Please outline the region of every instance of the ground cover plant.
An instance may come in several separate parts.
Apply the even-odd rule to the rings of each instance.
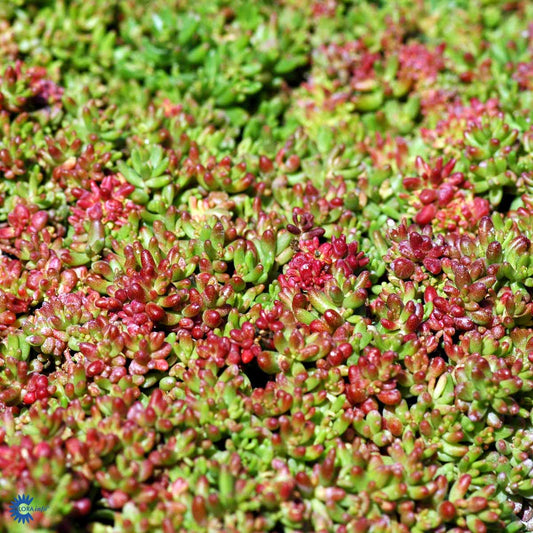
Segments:
[[[527,1],[194,0],[12,0],[0,3],[0,528],[9,532],[198,532],[471,533],[533,531],[533,5]],[[17,517],[16,505],[32,497],[34,509]]]

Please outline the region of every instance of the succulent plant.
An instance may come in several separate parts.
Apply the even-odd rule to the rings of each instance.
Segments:
[[[533,531],[533,98],[533,8],[530,2],[313,1],[92,1],[19,0],[0,6],[0,524],[1,531],[179,532],[484,533]],[[27,523],[17,523],[13,509],[22,494],[34,499]]]

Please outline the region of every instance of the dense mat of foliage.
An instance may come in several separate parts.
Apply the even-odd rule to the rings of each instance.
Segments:
[[[533,24],[533,5],[525,0],[512,1],[200,0],[18,0],[0,2],[0,502],[0,529],[7,531],[176,532],[316,532],[325,533],[516,532],[533,530]],[[11,519],[8,503],[20,494],[30,494],[45,509],[23,526]]]

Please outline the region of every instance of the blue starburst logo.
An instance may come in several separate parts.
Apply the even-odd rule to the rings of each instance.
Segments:
[[[10,512],[13,519],[18,522],[24,524],[29,522],[33,520],[32,511],[33,513],[33,508],[31,505],[33,498],[26,494],[22,494],[17,496],[10,504]]]

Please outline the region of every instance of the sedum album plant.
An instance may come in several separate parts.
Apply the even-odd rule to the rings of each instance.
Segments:
[[[0,525],[2,531],[122,533],[176,532],[303,533],[515,533],[533,531],[533,9],[530,1],[448,1],[262,0],[153,0],[18,0],[0,3]],[[12,503],[22,494],[32,498],[36,509],[17,522]]]

